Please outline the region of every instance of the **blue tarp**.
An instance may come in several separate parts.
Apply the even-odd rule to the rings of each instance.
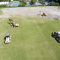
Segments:
[[[18,3],[12,3],[11,7],[12,6],[18,6],[20,4]]]

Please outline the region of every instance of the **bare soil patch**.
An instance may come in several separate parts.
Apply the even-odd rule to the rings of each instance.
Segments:
[[[42,17],[38,14],[40,14],[39,11],[42,11],[48,15],[43,18],[47,18],[46,17],[51,19],[60,20],[60,8],[56,6],[44,6],[42,7],[23,7],[11,8],[5,8],[1,10],[6,14],[13,15],[36,15],[40,17]]]

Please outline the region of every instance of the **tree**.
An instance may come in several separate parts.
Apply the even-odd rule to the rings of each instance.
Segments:
[[[60,0],[58,0],[58,3],[60,3]]]
[[[60,3],[60,0],[49,0],[51,3],[52,1]]]
[[[0,2],[7,1],[12,1],[10,0],[0,0]]]
[[[46,1],[42,0],[42,4],[45,4],[45,2]]]
[[[28,4],[23,0],[22,0],[22,4],[24,5]]]
[[[58,4],[56,1],[55,6],[59,6],[59,2]]]
[[[55,2],[53,1],[48,4],[50,6],[55,6]]]
[[[41,1],[43,0],[39,0],[37,1]]]
[[[31,4],[35,4],[36,0],[31,0],[30,4],[31,2]]]
[[[22,2],[22,0],[20,0],[18,1]]]

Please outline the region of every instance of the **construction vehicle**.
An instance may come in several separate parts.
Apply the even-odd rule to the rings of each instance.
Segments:
[[[14,22],[14,20],[10,19],[9,18],[10,24],[10,25],[14,27],[18,27],[19,25],[19,24]]]
[[[60,44],[60,37],[58,37],[57,40]]]
[[[44,11],[39,11],[41,16],[46,16],[48,15],[43,12]]]
[[[56,38],[56,39],[60,44],[60,32],[53,32],[52,35],[52,37]]]
[[[11,42],[11,38],[10,34],[6,34],[4,43],[10,43]]]

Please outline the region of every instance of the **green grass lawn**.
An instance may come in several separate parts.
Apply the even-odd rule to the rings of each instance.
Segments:
[[[1,16],[3,13],[1,10],[3,8],[0,8],[0,14]]]
[[[52,36],[51,38],[51,33],[55,31],[60,31],[60,22],[59,20],[55,20],[44,18],[40,18],[37,16],[30,16],[26,15],[22,16],[23,15],[18,15],[16,16],[12,16],[11,19],[12,19],[17,23],[19,23],[19,27],[14,28],[10,26],[7,22],[9,22],[8,18],[4,18],[0,19],[0,60],[60,60],[60,43],[58,43]],[[4,44],[4,38],[6,34],[10,34],[11,36],[11,43],[7,44]]]

